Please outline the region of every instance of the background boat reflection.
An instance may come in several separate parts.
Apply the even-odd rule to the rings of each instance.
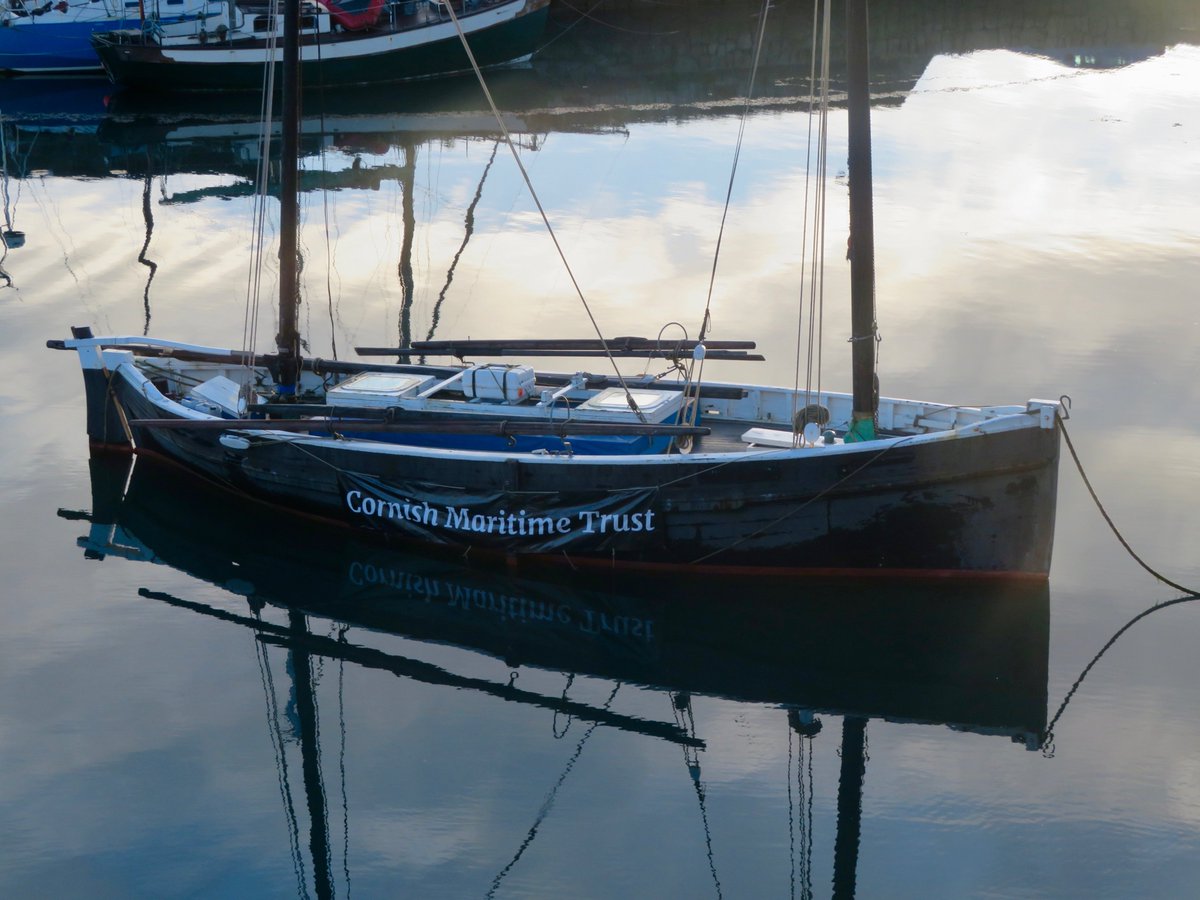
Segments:
[[[489,73],[489,86],[500,109],[522,116],[532,131],[612,129],[636,123],[739,113],[745,102],[752,43],[730,36],[753,33],[756,3],[703,4],[703,15],[683,14],[684,3],[617,4],[585,14],[566,5],[556,10],[544,44],[529,66]],[[1115,69],[1156,55],[1200,28],[1200,9],[1186,0],[1166,0],[1136,8],[1125,2],[1057,4],[1053,16],[1033,15],[1027,3],[989,11],[985,25],[947,0],[913,9],[904,4],[876,3],[872,11],[872,93],[877,103],[899,103],[918,82],[935,56],[1006,48],[1050,58],[1076,69]],[[157,150],[174,140],[202,144],[219,139],[219,126],[258,122],[259,102],[253,97],[201,93],[175,97],[119,89],[103,78],[0,79],[0,113],[8,123],[41,134],[41,144],[27,161],[28,167],[68,176],[105,177],[117,169],[137,177],[148,165],[156,176],[186,171],[234,171],[213,159],[194,168],[163,169],[164,160],[138,161],[136,150]],[[398,117],[439,113],[476,116],[486,133],[495,133],[475,79],[459,77],[384,89],[313,90],[305,98],[308,135],[397,132]],[[775,3],[770,12],[772,40],[763,48],[753,98],[757,110],[808,108],[806,74],[810,56],[811,9],[804,3]],[[646,53],[646,36],[653,36],[655,52]],[[362,120],[353,126],[344,120],[355,115]]]

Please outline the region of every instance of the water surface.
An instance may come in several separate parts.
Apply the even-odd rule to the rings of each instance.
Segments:
[[[1199,609],[1185,601],[1143,617],[1087,668],[1129,619],[1180,593],[1158,582],[1116,542],[1064,452],[1050,584],[1035,589],[839,584],[547,584],[433,562],[274,521],[148,465],[88,459],[77,363],[43,347],[73,326],[237,346],[245,318],[255,168],[261,152],[251,110],[223,102],[166,103],[121,95],[99,81],[0,83],[7,167],[6,226],[26,236],[0,258],[0,343],[12,363],[3,385],[0,709],[0,887],[7,896],[778,897],[1193,897],[1200,877]],[[962,14],[938,32],[881,8],[874,114],[880,377],[885,394],[981,404],[1070,395],[1069,433],[1108,512],[1146,563],[1181,585],[1200,586],[1198,429],[1200,49],[1195,13],[1167,1],[1087,15],[1068,2],[1040,25],[1027,8]],[[312,354],[353,358],[353,347],[429,337],[588,337],[588,323],[512,159],[469,81],[335,98],[305,125],[303,331]],[[605,334],[655,334],[670,322],[698,332],[739,125],[742,49],[720,49],[731,23],[697,9],[685,30],[632,14],[570,28],[531,69],[496,77],[497,97],[574,273]],[[777,49],[746,129],[711,302],[715,339],[755,339],[769,360],[754,369],[712,365],[712,377],[792,383],[805,157],[804,61]],[[844,113],[831,114],[824,381],[846,383]],[[270,271],[256,319],[261,348],[274,332]],[[807,14],[783,4],[780,27],[799,27]],[[716,54],[702,68],[682,42]]]

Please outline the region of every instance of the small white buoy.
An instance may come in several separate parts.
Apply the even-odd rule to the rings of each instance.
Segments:
[[[804,446],[812,447],[816,446],[821,434],[820,426],[814,422],[809,422],[804,426],[803,433],[803,442]]]
[[[239,451],[243,451],[249,448],[251,442],[245,437],[240,435],[229,433],[223,433],[219,438],[219,443],[228,449]]]

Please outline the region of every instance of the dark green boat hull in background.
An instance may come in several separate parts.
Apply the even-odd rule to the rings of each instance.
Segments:
[[[261,91],[264,81],[264,61],[229,60],[232,45],[214,41],[203,48],[190,48],[176,57],[155,42],[147,42],[139,32],[113,33],[94,40],[95,50],[111,80],[120,85],[156,91],[203,90]],[[395,47],[348,57],[310,56],[313,47],[306,42],[302,50],[302,81],[308,88],[403,82],[467,72],[472,68],[458,36],[415,46]],[[513,18],[467,36],[475,61],[483,68],[520,61],[535,52],[548,18],[549,4],[531,0],[525,11]],[[368,44],[372,34],[328,40],[321,49],[350,44]],[[280,83],[281,53],[276,62],[276,84]]]

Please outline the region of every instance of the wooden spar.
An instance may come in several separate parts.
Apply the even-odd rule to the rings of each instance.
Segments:
[[[501,346],[520,349],[529,348],[608,349],[628,349],[647,346],[662,347],[678,347],[692,350],[702,341],[685,339],[677,340],[625,336],[605,340],[593,339],[530,339],[450,340],[413,342],[413,348],[429,350],[452,347]],[[756,349],[756,341],[727,340],[702,342],[709,349]]]
[[[489,349],[468,351],[458,348],[435,351],[412,348],[356,348],[361,355],[409,357],[414,356],[452,356],[458,358],[468,355],[499,357],[509,356],[528,357],[621,358],[646,358],[691,359],[692,353],[691,349],[669,347],[610,350],[596,349],[523,349],[497,347]],[[706,358],[711,360],[764,361],[765,357],[760,354],[749,354],[743,351],[706,349]]]
[[[540,435],[576,436],[589,435],[636,435],[703,436],[711,433],[709,428],[701,426],[608,422],[563,421],[491,419],[471,421],[456,417],[396,422],[360,419],[130,419],[129,426],[136,428],[168,429],[205,431],[216,430],[260,430],[302,432],[355,432],[470,434],[501,436]]]
[[[304,360],[304,368],[323,374],[346,374],[369,371],[378,372],[410,372],[450,377],[462,370],[456,367],[436,367],[400,364],[374,364],[317,359]],[[698,388],[700,397],[707,399],[724,399],[739,400],[747,397],[747,390],[741,386],[701,383]],[[663,381],[652,376],[624,378],[624,386],[631,388],[649,388],[655,390],[681,392],[688,386],[681,382]],[[572,383],[576,376],[559,372],[535,372],[537,385],[560,387]],[[598,390],[623,384],[615,377],[590,373],[578,373],[584,378],[586,389]],[[696,385],[690,388],[691,395],[696,396]]]
[[[434,664],[306,631],[299,631],[158,591],[140,587],[138,596],[247,628],[265,643],[290,649],[300,647],[307,648],[312,655],[354,663],[364,668],[387,672],[424,684],[448,686],[499,697],[506,701],[566,713],[578,719],[607,724],[628,732],[661,738],[677,744],[704,749],[706,745],[704,741],[686,733],[678,724],[625,715],[584,702],[517,689],[507,677],[499,681],[456,674]]]
[[[310,848],[313,866],[313,876],[316,896],[322,900],[334,897],[326,800],[320,761],[319,732],[314,672],[311,655],[303,639],[309,636],[307,617],[301,610],[289,607],[288,618],[294,643],[289,646],[291,672],[293,677],[295,714],[298,727],[303,779],[310,820]]]
[[[314,653],[327,658],[344,659],[366,668],[384,671],[424,684],[449,685],[458,690],[469,690],[529,706],[563,712],[577,719],[605,724],[629,732],[662,739],[679,745],[704,749],[706,742],[690,734],[677,724],[626,715],[598,706],[560,696],[550,696],[516,688],[511,680],[494,680],[457,674],[434,664],[310,633],[303,639],[314,648]],[[261,635],[259,639],[268,644],[290,647],[299,639],[292,636],[282,637],[272,631]]]
[[[276,340],[280,361],[278,393],[285,396],[295,394],[299,378],[300,354],[300,339],[298,327],[298,259],[297,255],[299,132],[300,124],[300,67],[299,40],[301,0],[286,0],[284,7],[284,40],[282,78],[282,134],[280,199],[281,205],[279,255],[280,264],[279,299],[280,328]]]
[[[865,438],[873,437],[878,394],[875,367],[876,339],[873,206],[868,46],[868,23],[867,0],[847,0],[848,150],[852,333],[853,432]]]
[[[459,356],[468,354],[489,355],[536,351],[621,351],[656,350],[666,352],[692,352],[700,342],[695,340],[663,340],[638,337],[619,337],[610,340],[588,339],[513,339],[417,341],[405,346],[396,348],[356,347],[355,352],[362,356],[396,355],[410,353]],[[705,351],[724,350],[756,350],[756,341],[704,341]]]
[[[430,366],[410,364],[394,364],[303,358],[300,364],[301,370],[319,373],[348,375],[366,372],[413,372],[447,378],[457,374],[462,368],[455,366]],[[246,365],[250,362],[246,354],[240,351],[215,352],[193,351],[170,347],[157,347],[134,343],[113,343],[104,345],[107,349],[126,350],[147,358],[173,359],[184,362],[204,362]],[[744,399],[747,390],[738,386],[701,383],[698,396],[707,399]],[[646,387],[666,391],[681,391],[684,387],[683,383],[664,381],[648,376],[625,379],[625,385],[634,388]],[[537,384],[549,386],[563,386],[571,382],[575,376],[558,372],[536,372]],[[620,383],[609,376],[581,372],[588,388],[596,390]],[[274,353],[255,356],[255,362],[269,368],[276,367],[278,358]],[[68,347],[62,339],[50,339],[45,342],[49,349],[74,351],[75,347]]]

